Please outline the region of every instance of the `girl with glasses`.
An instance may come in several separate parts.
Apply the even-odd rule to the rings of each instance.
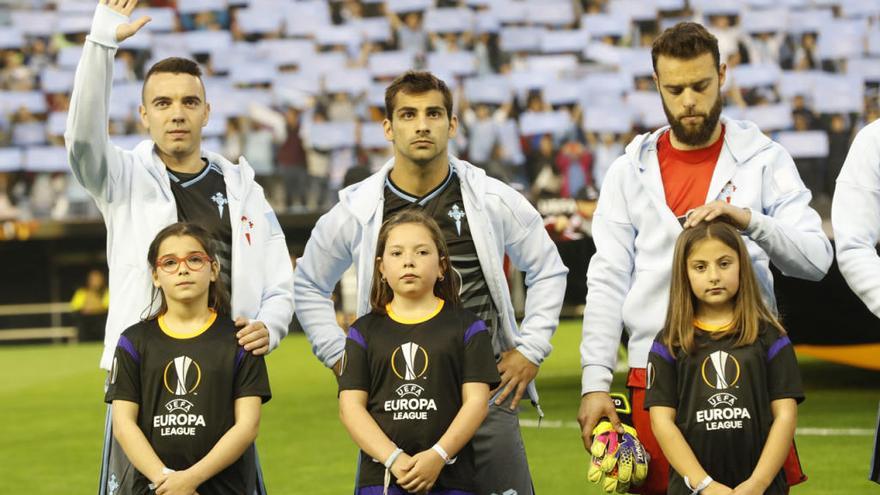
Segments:
[[[255,459],[247,459],[259,428],[261,405],[271,397],[264,358],[245,351],[238,345],[235,326],[229,315],[229,296],[219,276],[220,270],[208,232],[195,224],[175,223],[160,231],[149,247],[147,260],[152,269],[154,296],[145,319],[129,328],[120,337],[115,353],[105,400],[112,403],[113,434],[137,471],[124,474],[133,477],[131,485],[120,482],[120,486],[133,486],[133,494],[193,495],[254,493]]]

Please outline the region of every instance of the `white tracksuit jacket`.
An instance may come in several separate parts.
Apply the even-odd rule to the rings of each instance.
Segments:
[[[115,40],[116,27],[129,19],[99,4],[76,73],[65,137],[69,161],[74,177],[94,198],[103,216],[107,230],[110,301],[101,367],[109,370],[119,335],[128,327],[138,321],[150,303],[152,282],[147,256],[148,247],[160,229],[178,221],[176,205],[165,166],[155,153],[153,141],[142,141],[132,152],[113,146],[108,137],[108,113],[114,55],[118,46]],[[231,304],[233,317],[242,316],[263,322],[270,331],[270,349],[274,349],[286,334],[293,313],[292,268],[283,232],[259,185],[254,182],[254,171],[243,158],[237,165],[214,153],[202,150],[202,156],[222,169],[227,190],[228,208],[232,231]]]
[[[501,327],[495,342],[501,350],[517,349],[531,362],[540,365],[551,351],[550,340],[557,327],[566,286],[567,269],[563,264],[556,248],[546,232],[540,215],[523,196],[508,186],[486,175],[482,169],[450,156],[450,162],[460,180],[464,205],[477,254],[494,303],[500,314]],[[345,270],[354,263],[357,270],[358,288],[357,316],[370,312],[369,297],[376,254],[375,250],[383,217],[385,180],[393,166],[392,158],[374,175],[341,191],[339,202],[319,220],[297,265],[294,281],[297,316],[311,343],[313,352],[329,368],[342,356],[346,337],[337,324],[330,295]],[[503,266],[505,252],[516,267],[524,271],[527,291],[524,319],[518,329]],[[537,395],[532,384],[528,387],[530,397],[537,402]]]
[[[864,127],[855,138],[836,182],[832,208],[832,221],[839,269],[853,292],[861,299],[874,315],[880,317],[880,258],[877,253],[876,246],[880,237],[880,119]]]
[[[667,310],[674,245],[682,227],[666,203],[657,154],[657,141],[668,126],[651,133],[638,136],[626,147],[625,154],[614,162],[606,177],[592,224],[596,253],[590,261],[587,277],[588,290],[581,341],[582,393],[609,390],[617,359],[617,350],[623,328],[629,332],[629,367],[644,368],[652,341],[662,328]],[[730,197],[731,204],[751,209],[751,221],[744,233],[759,283],[767,299],[775,306],[772,275],[768,267],[771,260],[785,275],[812,280],[822,279],[833,261],[831,244],[823,232],[819,215],[808,206],[812,194],[802,183],[792,158],[781,146],[767,137],[752,122],[731,120],[721,116],[725,126],[724,143],[711,180],[706,202]]]

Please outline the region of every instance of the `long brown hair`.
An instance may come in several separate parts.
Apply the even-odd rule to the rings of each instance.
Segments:
[[[218,262],[211,235],[202,227],[194,223],[177,222],[166,227],[158,233],[148,248],[147,261],[151,271],[155,272],[161,243],[166,239],[173,236],[188,236],[196,240],[202,247],[205,252],[212,260],[211,266]],[[208,300],[209,306],[220,315],[228,316],[230,312],[230,298],[229,293],[218,272],[216,280],[210,283],[209,288]],[[145,311],[144,319],[149,320],[165,314],[168,308],[164,293],[161,288],[153,286],[151,296],[150,305]],[[153,310],[154,304],[158,298],[160,300],[158,309]]]
[[[694,317],[697,301],[692,289],[688,275],[687,261],[693,248],[697,243],[706,239],[714,239],[723,243],[737,253],[739,260],[739,288],[734,298],[734,317],[730,329],[713,333],[713,337],[720,338],[732,335],[737,337],[735,347],[743,346],[755,342],[761,326],[769,324],[783,334],[785,330],[776,316],[767,308],[754,272],[749,254],[739,232],[727,222],[717,220],[710,222],[704,222],[683,231],[677,240],[674,252],[669,302],[666,319],[661,338],[663,343],[674,355],[678,347],[688,354],[695,352],[694,335]]]
[[[438,277],[433,290],[434,295],[444,300],[447,304],[456,305],[460,304],[458,276],[452,270],[447,245],[438,224],[429,216],[419,209],[415,208],[408,208],[393,215],[383,222],[378,239],[372,281],[370,300],[372,311],[381,314],[386,314],[386,305],[390,303],[394,296],[393,292],[390,286],[380,273],[379,268],[390,231],[397,226],[404,224],[416,224],[424,226],[429,232],[438,252],[442,279]]]

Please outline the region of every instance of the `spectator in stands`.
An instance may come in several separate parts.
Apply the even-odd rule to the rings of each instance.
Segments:
[[[811,158],[801,157],[794,159],[797,169],[807,188],[812,192],[814,203],[825,191],[825,171],[827,158]],[[794,130],[801,132],[811,130],[809,117],[803,113],[796,113],[794,116]]]
[[[511,160],[508,152],[504,146],[499,141],[495,141],[492,150],[490,158],[483,167],[489,176],[509,184],[516,189],[521,192],[525,190],[529,183],[523,172],[523,167],[516,164]]]
[[[70,303],[71,311],[74,313],[80,341],[87,342],[103,340],[109,305],[109,293],[104,272],[97,269],[91,269],[87,275],[85,285],[76,290]]]
[[[35,88],[36,75],[33,69],[24,63],[24,54],[14,50],[5,52],[3,68],[0,72],[0,86],[8,90],[15,91],[29,91]]]
[[[726,12],[707,16],[710,24],[707,28],[718,40],[719,52],[722,61],[726,63],[730,66],[738,65],[740,57],[740,52],[745,49],[742,32],[738,23],[738,16],[730,14]]]
[[[586,147],[579,140],[572,137],[566,140],[562,145],[556,157],[556,167],[561,177],[560,197],[573,198],[580,190],[588,188],[595,189],[592,173],[593,158]]]
[[[459,106],[468,141],[467,155],[470,162],[484,168],[491,158],[492,150],[497,141],[499,125],[508,119],[511,105],[506,103],[494,109],[487,103],[470,104],[464,96],[460,100]]]
[[[827,130],[829,142],[829,152],[824,171],[824,181],[822,181],[821,191],[830,197],[834,196],[835,182],[840,172],[848,152],[854,131],[852,126],[848,122],[848,117],[842,114],[832,114],[828,120],[828,126]]]
[[[278,149],[277,155],[278,167],[284,186],[286,208],[291,211],[300,213],[306,211],[306,202],[309,186],[309,181],[304,144],[300,135],[301,125],[301,112],[296,108],[291,106],[286,109],[284,114],[286,130],[286,137]]]
[[[624,147],[620,139],[615,133],[609,132],[605,132],[598,134],[591,132],[586,134],[588,141],[589,147],[592,151],[593,159],[593,179],[596,190],[601,191],[602,185],[605,177],[612,163],[623,153]]]
[[[245,135],[242,127],[244,123],[244,117],[229,117],[226,121],[226,128],[224,138],[224,145],[222,153],[224,157],[231,161],[236,159],[242,156],[244,148],[244,143]]]
[[[609,393],[622,332],[627,329],[630,373],[627,382],[632,398],[632,422],[651,457],[648,479],[640,490],[649,495],[666,493],[669,467],[651,431],[650,420],[643,406],[648,349],[664,323],[674,241],[684,228],[723,216],[744,233],[765,298],[774,301],[769,264],[770,260],[786,275],[818,281],[825,275],[832,261],[831,246],[822,229],[820,216],[808,206],[811,196],[800,180],[790,155],[750,122],[732,120],[721,116],[721,92],[727,69],[721,62],[716,39],[698,23],[682,22],[668,29],[655,40],[652,50],[654,76],[670,126],[636,137],[606,175],[591,229],[597,250],[588,267],[588,290],[581,345],[583,394],[578,417],[585,449],[590,450],[592,430],[603,416],[609,418],[617,431],[624,432]],[[697,485],[705,478],[696,470],[684,473]],[[734,489],[713,482],[714,489]]]
[[[744,39],[748,55],[748,63],[755,65],[762,65],[762,64],[779,66],[782,47],[785,41],[786,36],[784,32],[765,31],[752,33]]]
[[[13,204],[10,192],[12,179],[9,173],[0,172],[0,221],[7,220],[14,220],[20,218],[22,211]]]
[[[329,179],[332,150],[319,149],[311,144],[309,127],[302,132],[306,152],[309,178],[309,193],[307,205],[309,210],[314,211],[330,202]],[[312,117],[315,123],[327,122],[327,116],[326,109],[319,104],[314,110]]]
[[[821,68],[817,54],[817,34],[813,32],[806,32],[801,35],[800,42],[795,51],[794,58],[794,70],[802,71],[811,70],[818,70]]]
[[[423,17],[423,11],[394,12],[385,4],[386,15],[394,32],[397,49],[405,51],[412,52],[420,59],[424,56],[428,49],[429,42],[428,33],[424,30]]]
[[[326,107],[328,120],[332,122],[353,122],[357,120],[357,111],[350,95],[345,92],[336,92],[328,95]]]
[[[497,33],[483,32],[476,37],[473,48],[474,55],[477,59],[477,74],[481,76],[499,72],[501,64],[502,54],[498,44],[498,37]]]
[[[131,22],[128,17],[138,2],[121,0],[100,0],[77,68],[65,135],[69,164],[77,180],[93,197],[105,218],[108,234],[108,258],[110,273],[111,298],[101,367],[109,370],[120,333],[137,321],[152,299],[152,272],[143,262],[145,251],[159,230],[178,221],[197,222],[211,232],[217,244],[222,278],[232,288],[232,317],[236,318],[239,342],[249,353],[264,354],[275,348],[286,334],[292,314],[292,271],[283,232],[260,187],[253,182],[253,171],[244,159],[235,165],[218,154],[201,149],[202,127],[208,124],[209,109],[200,70],[194,61],[178,58],[165,59],[154,65],[145,77],[139,111],[151,139],[143,141],[132,152],[111,144],[107,129],[114,54],[120,43],[135,34],[150,20],[146,16]],[[132,470],[118,447],[110,447],[111,428],[106,429],[106,466],[102,466],[101,493],[126,482],[122,475]]]
[[[815,130],[819,128],[818,119],[814,112],[807,107],[805,96],[798,94],[792,98],[791,103],[793,118],[796,128],[798,124],[798,117],[802,117],[801,127],[805,130]]]
[[[529,176],[529,180],[532,186],[531,191],[532,198],[543,197],[557,197],[561,189],[561,178],[556,167],[556,148],[551,134],[543,134],[538,137],[538,147],[528,155],[526,162],[526,169]]]

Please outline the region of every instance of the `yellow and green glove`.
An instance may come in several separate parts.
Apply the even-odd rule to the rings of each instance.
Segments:
[[[636,430],[631,426],[623,424],[624,432],[621,434],[614,430],[609,421],[603,420],[593,430],[593,442],[590,449],[591,459],[588,475],[589,481],[599,484],[606,493],[627,493],[630,487],[642,485],[647,476],[650,457],[638,438]],[[623,395],[621,413],[629,413],[629,404]],[[622,397],[617,397],[619,403]]]

